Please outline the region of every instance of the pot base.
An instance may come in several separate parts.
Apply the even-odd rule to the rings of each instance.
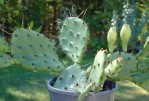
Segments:
[[[83,101],[114,101],[114,94],[117,88],[117,86],[115,82],[107,81],[106,81],[103,87],[103,90],[97,93],[93,92],[89,92],[91,93],[89,95],[85,97]],[[50,101],[77,101],[79,94],[71,91],[61,90],[53,87],[54,83],[56,80],[56,78],[53,79],[48,81],[47,86],[48,84],[48,88],[50,91]]]

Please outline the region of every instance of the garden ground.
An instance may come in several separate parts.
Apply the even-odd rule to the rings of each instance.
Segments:
[[[51,75],[48,73],[42,72],[44,73],[39,72],[35,72],[30,70],[27,70],[23,68],[20,68],[20,66],[14,65],[7,68],[4,68],[0,70],[0,101],[49,101],[49,93],[46,84],[47,81],[53,77],[53,75]],[[116,92],[115,101],[149,101],[149,93],[137,86],[130,82],[126,81],[120,81],[122,82],[118,82],[119,88],[118,86],[118,91]]]

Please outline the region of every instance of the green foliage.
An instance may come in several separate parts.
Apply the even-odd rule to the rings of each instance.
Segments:
[[[143,88],[148,91],[149,91],[149,86],[148,88],[149,81],[148,77],[149,79],[149,71],[148,71],[144,73],[137,73],[131,76],[131,81],[135,83],[137,85]]]
[[[8,42],[6,42],[5,38],[1,36],[0,37],[0,51],[5,52],[10,52],[10,44],[9,46]]]
[[[84,15],[84,20],[88,23],[90,30],[91,34],[90,39],[90,44],[89,48],[90,46],[89,50],[90,48],[93,52],[97,52],[96,51],[101,49],[102,48],[107,48],[106,33],[108,27],[109,29],[108,19],[110,19],[111,13],[107,12],[107,13],[102,12],[104,11],[97,10],[95,11],[91,14],[89,13],[88,15],[87,13],[85,17]]]
[[[2,52],[0,52],[0,68],[8,67],[9,66],[13,64],[14,64],[14,60],[6,53]]]
[[[13,2],[10,0],[4,0],[4,1],[2,5],[0,7],[0,23],[3,27],[3,29],[8,30],[6,31],[12,32],[17,28],[27,28],[34,29],[34,30],[42,26],[42,30],[46,28],[48,28],[48,30],[55,30],[55,22],[58,17],[60,13],[58,11],[59,9],[62,5],[62,0],[35,0],[37,1],[31,0],[13,0]],[[39,31],[41,31],[40,29]]]
[[[0,0],[0,4],[3,5],[4,4],[4,0]]]
[[[9,66],[13,64],[14,64],[14,60],[12,58],[9,54],[10,50],[10,46],[8,42],[7,42],[3,36],[0,36],[0,68],[8,67]]]
[[[140,59],[146,57],[148,55],[149,47],[149,36],[148,36],[144,45],[143,49],[141,50],[140,51],[137,55],[137,58]]]

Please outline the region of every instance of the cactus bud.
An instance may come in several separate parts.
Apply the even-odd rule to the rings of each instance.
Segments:
[[[117,34],[116,29],[115,27],[111,27],[109,31],[108,32],[107,38],[109,50],[110,53],[112,53],[114,49],[114,45],[117,38]]]
[[[122,48],[124,52],[127,52],[127,48],[128,42],[131,36],[131,32],[130,25],[126,24],[125,23],[122,27],[121,32],[120,30],[120,35],[122,46]]]

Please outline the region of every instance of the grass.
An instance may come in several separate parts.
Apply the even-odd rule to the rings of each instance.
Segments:
[[[118,86],[118,91],[116,92],[115,101],[149,101],[149,92],[148,92],[136,85],[131,82],[127,81],[120,81],[122,82],[118,82],[119,88]]]
[[[46,84],[48,80],[54,77],[55,76],[48,74],[50,73],[42,72],[44,73],[38,72],[36,72],[24,69],[19,66],[14,65],[7,68],[0,69],[0,101],[49,101],[49,93]],[[148,101],[149,99],[149,93],[137,86],[132,83],[127,81],[122,81],[124,82],[118,82],[119,88],[117,92],[116,91],[115,101]],[[87,61],[83,62],[85,63],[89,62]],[[89,60],[91,60],[90,58]]]

